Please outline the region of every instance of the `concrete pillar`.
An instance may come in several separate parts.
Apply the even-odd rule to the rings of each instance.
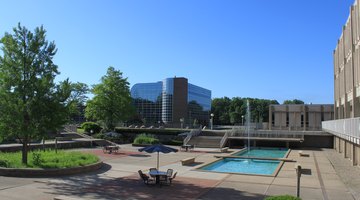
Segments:
[[[338,138],[339,151],[337,152],[342,153],[342,145],[341,144],[342,142],[340,138]]]
[[[303,105],[303,121],[304,119],[303,124],[303,130],[306,131],[306,126],[307,116],[306,118],[307,114],[307,110],[305,105]]]
[[[352,144],[352,164],[353,166],[357,165],[356,151],[355,153],[356,150],[356,148],[355,144]]]
[[[344,158],[348,158],[347,155],[347,150],[348,146],[347,148],[347,143],[345,139],[344,142]]]
[[[256,146],[256,140],[254,140],[253,145],[255,148]]]
[[[289,141],[287,141],[286,144],[286,148],[289,148]]]
[[[272,108],[273,108],[270,104],[269,109],[269,130],[272,130],[272,119],[273,121],[272,116]]]

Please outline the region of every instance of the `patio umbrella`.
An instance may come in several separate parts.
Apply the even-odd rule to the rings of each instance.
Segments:
[[[163,153],[177,152],[179,150],[169,147],[165,146],[161,144],[157,144],[149,146],[139,149],[138,151],[142,152],[143,151],[147,152],[148,153],[152,153],[157,152],[157,169],[159,169],[159,154],[160,152]]]

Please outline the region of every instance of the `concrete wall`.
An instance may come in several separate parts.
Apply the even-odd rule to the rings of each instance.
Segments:
[[[331,135],[322,136],[318,135],[305,135],[304,137],[304,141],[302,142],[290,142],[289,144],[289,148],[333,148],[334,141],[334,137]],[[259,141],[251,141],[251,145],[253,146],[266,147],[283,147],[283,148],[287,147],[287,146],[286,142],[282,141],[271,141],[261,140],[263,141],[257,140]],[[231,147],[242,147],[246,145],[247,144],[247,140],[230,140],[227,144]]]
[[[335,115],[335,119],[339,119],[360,117],[360,103],[359,99],[360,95],[360,14],[359,16],[360,11],[359,0],[356,0],[353,6],[351,7],[348,19],[343,27],[341,35],[333,54],[334,66],[334,95]]]
[[[334,119],[334,106],[330,104],[326,104],[312,105],[303,104],[301,105],[269,105],[269,130],[294,130],[315,131],[322,130],[321,122]]]

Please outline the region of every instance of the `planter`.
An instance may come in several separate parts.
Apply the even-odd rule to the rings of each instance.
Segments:
[[[96,163],[84,166],[67,168],[57,169],[42,169],[22,168],[4,168],[0,167],[0,176],[19,177],[49,177],[60,176],[71,175],[90,172],[98,170],[102,167],[103,163],[102,161]]]

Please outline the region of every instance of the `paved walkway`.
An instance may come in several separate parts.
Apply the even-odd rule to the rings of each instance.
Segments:
[[[99,155],[106,165],[100,172],[56,178],[18,178],[0,177],[0,199],[13,199],[17,200],[30,199],[54,199],[61,200],[88,199],[92,200],[99,199],[178,199],[240,199],[259,200],[271,195],[285,194],[296,195],[296,175],[293,162],[288,162],[283,165],[277,177],[255,176],[204,172],[195,170],[199,165],[215,160],[214,155],[226,155],[217,149],[196,149],[192,152],[180,152],[160,155],[160,161],[161,171],[171,168],[179,173],[171,186],[164,186],[160,187],[155,185],[149,186],[143,184],[139,179],[137,172],[140,169],[145,171],[156,165],[156,154],[141,153],[129,145],[122,145],[118,154],[104,154],[101,149],[84,149],[80,150]],[[339,155],[334,150],[303,150],[304,153],[308,153],[310,157],[300,157],[296,149],[291,152],[289,157],[298,161],[303,166],[303,174],[301,178],[301,196],[303,200],[330,199],[353,200],[360,188],[355,182],[347,182],[341,174],[348,174],[345,172],[360,169],[349,165],[346,169],[341,165],[334,164]],[[179,161],[188,157],[196,157],[197,163],[193,166],[182,166]],[[352,179],[360,180],[360,174],[355,172],[351,174]],[[349,162],[341,159],[337,162]]]
[[[360,199],[360,167],[356,167],[352,166],[351,162],[344,161],[343,154],[337,153],[334,150],[330,149],[326,149],[326,155],[336,172],[339,177],[343,182],[354,197],[356,199]]]

